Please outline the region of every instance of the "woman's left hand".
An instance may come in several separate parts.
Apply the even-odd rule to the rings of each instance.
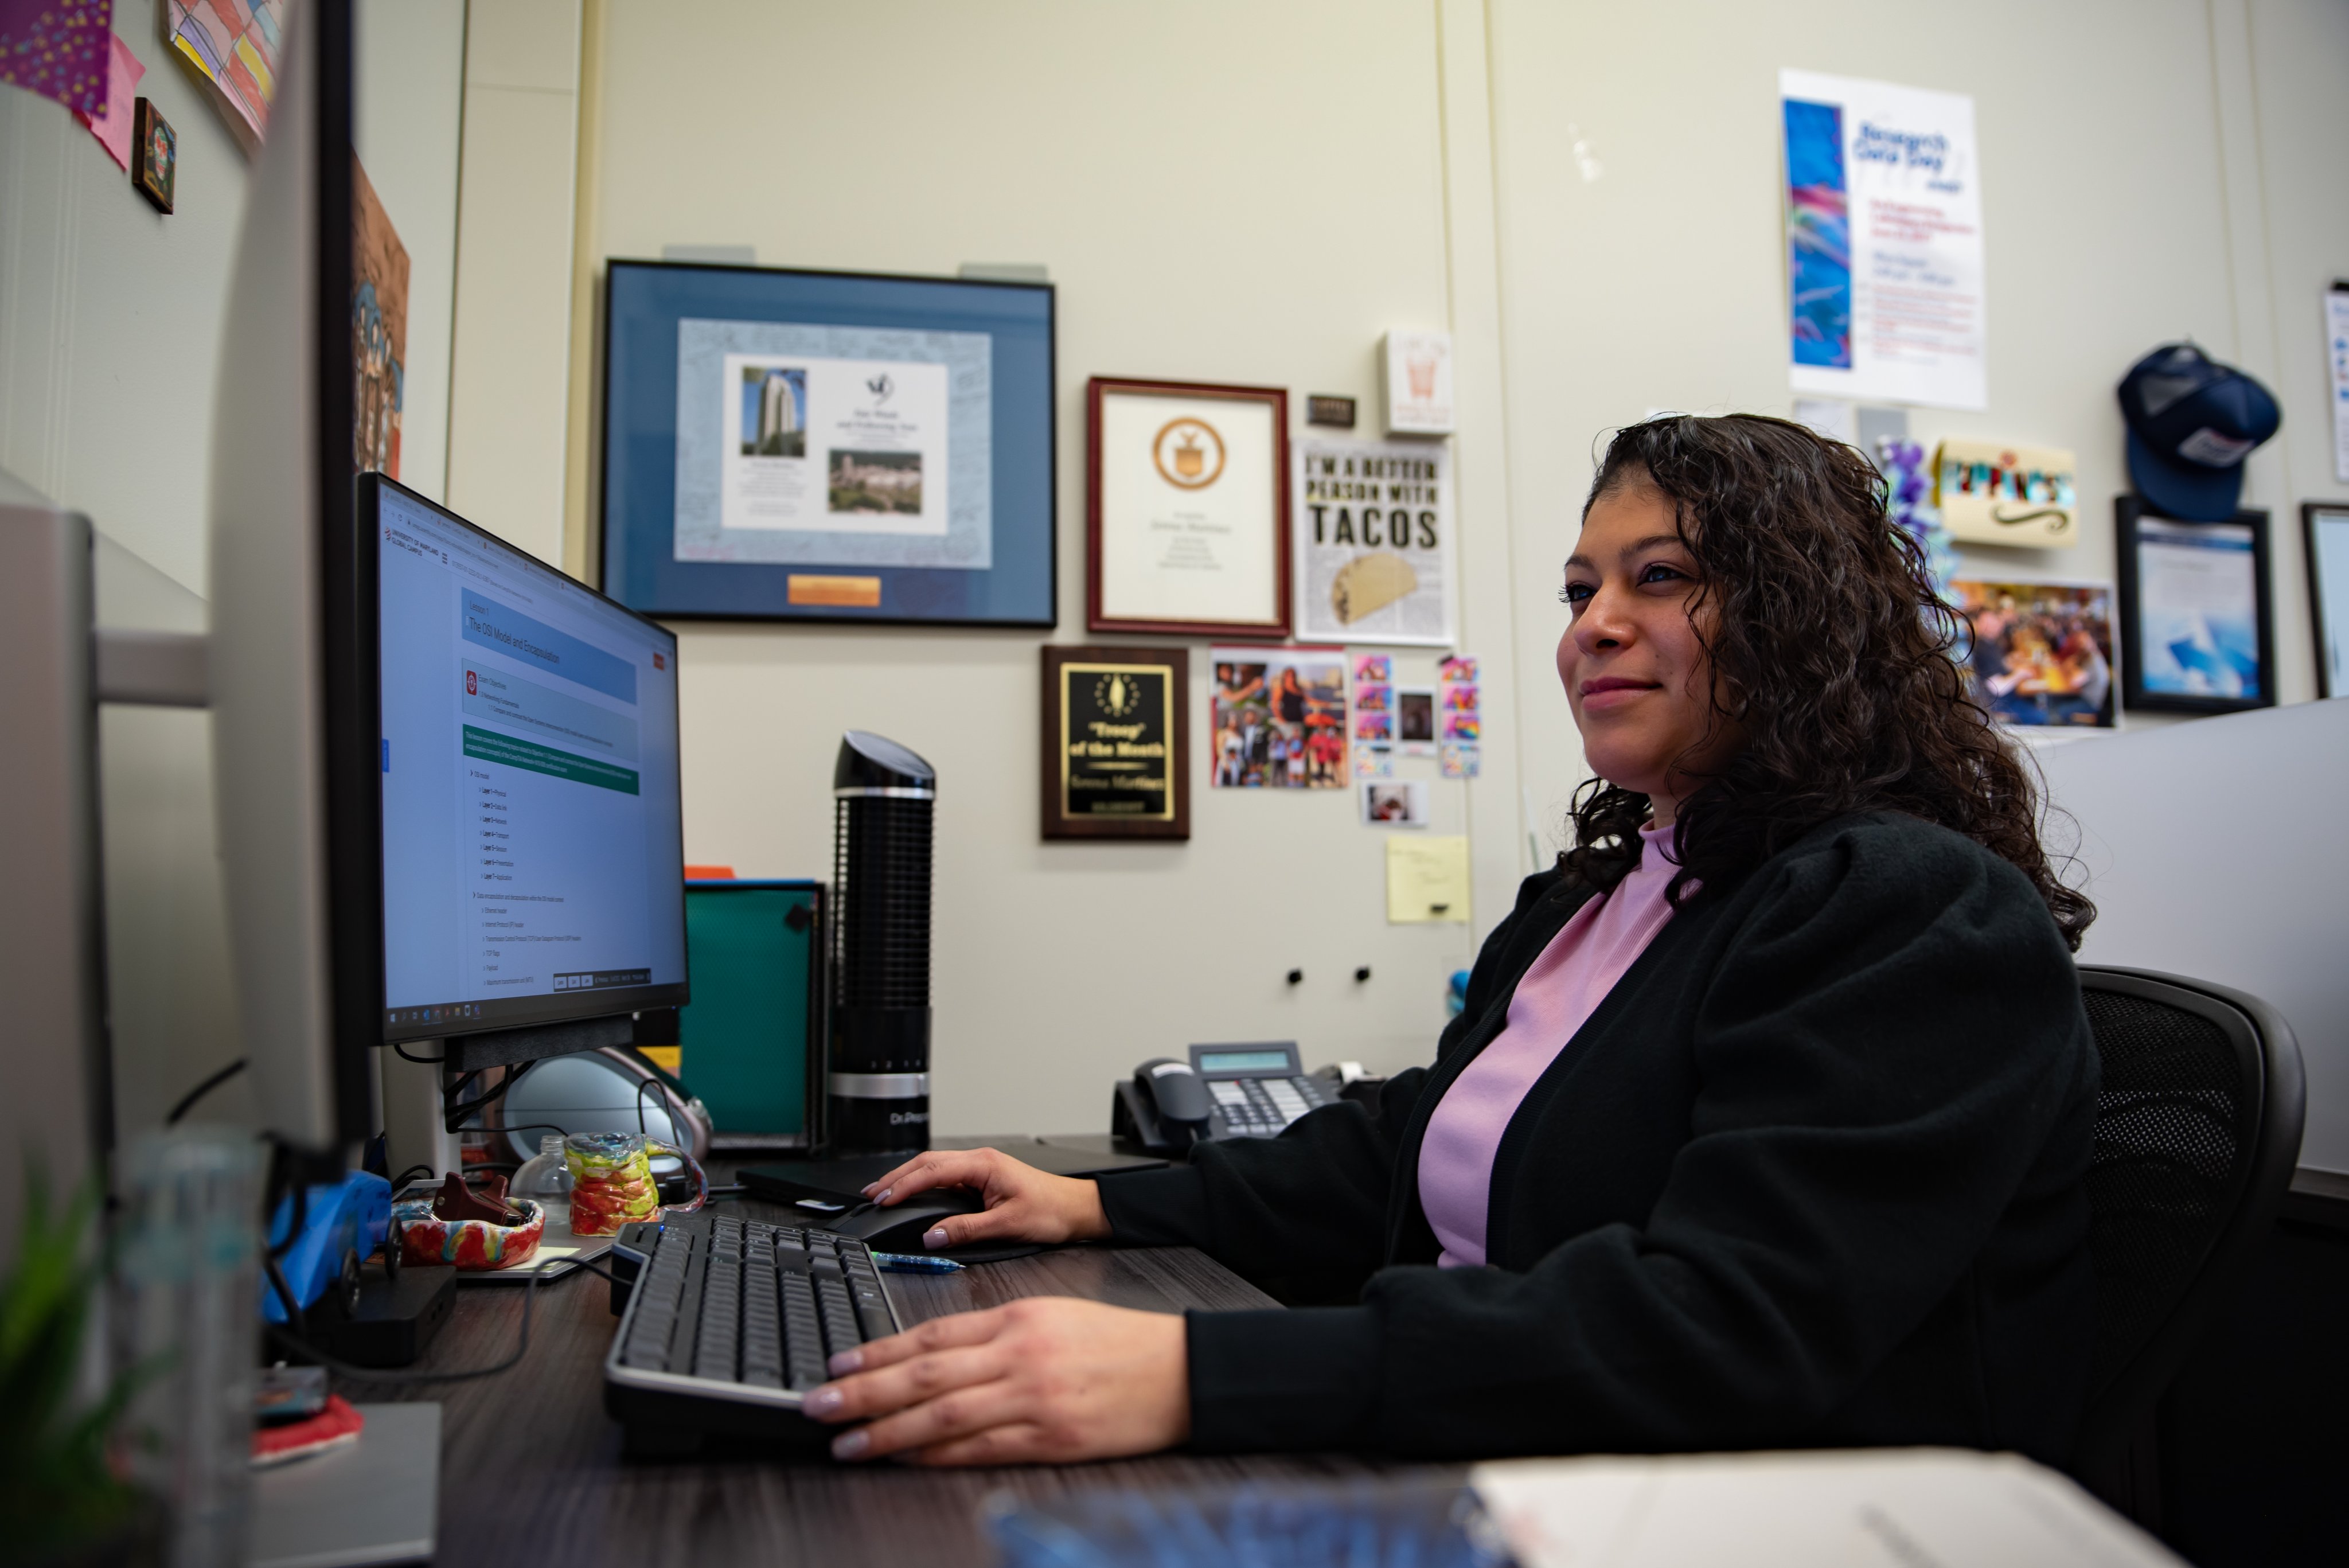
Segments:
[[[833,1381],[809,1392],[803,1408],[828,1424],[864,1423],[833,1440],[833,1452],[844,1460],[897,1455],[922,1465],[970,1465],[1067,1461],[1143,1454],[1184,1441],[1189,1426],[1185,1325],[1183,1317],[1063,1298],[1027,1298],[988,1310],[945,1316],[832,1358]]]

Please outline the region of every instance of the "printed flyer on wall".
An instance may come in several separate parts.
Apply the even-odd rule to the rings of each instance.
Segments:
[[[1792,389],[1842,399],[1971,410],[1986,408],[1983,234],[1972,99],[1966,96],[1787,69],[1780,71],[1784,138]]]
[[[1443,445],[1422,441],[1305,441],[1295,443],[1296,494],[1292,520],[1296,554],[1296,636],[1361,643],[1448,646],[1452,641],[1453,529],[1449,451]]]

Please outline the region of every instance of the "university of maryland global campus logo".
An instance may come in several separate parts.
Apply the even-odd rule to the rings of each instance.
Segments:
[[[1226,463],[1226,446],[1218,431],[1204,420],[1185,415],[1168,421],[1153,440],[1153,459],[1158,472],[1166,482],[1183,490],[1198,491],[1212,485],[1220,477]]]

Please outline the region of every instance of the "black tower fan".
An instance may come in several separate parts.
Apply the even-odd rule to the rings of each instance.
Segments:
[[[924,758],[875,733],[846,732],[835,764],[835,905],[828,1143],[842,1155],[917,1152],[928,1144],[933,816],[936,794],[935,772]]]

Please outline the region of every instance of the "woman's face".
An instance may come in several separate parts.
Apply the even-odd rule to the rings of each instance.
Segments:
[[[1564,595],[1572,618],[1557,651],[1558,670],[1592,771],[1617,786],[1651,795],[1659,826],[1671,822],[1679,799],[1702,783],[1702,775],[1733,752],[1738,740],[1733,725],[1712,711],[1713,670],[1691,615],[1700,585],[1698,566],[1678,534],[1673,504],[1652,484],[1635,483],[1612,490],[1591,506],[1565,573]],[[1693,608],[1708,632],[1717,616],[1710,603]]]

